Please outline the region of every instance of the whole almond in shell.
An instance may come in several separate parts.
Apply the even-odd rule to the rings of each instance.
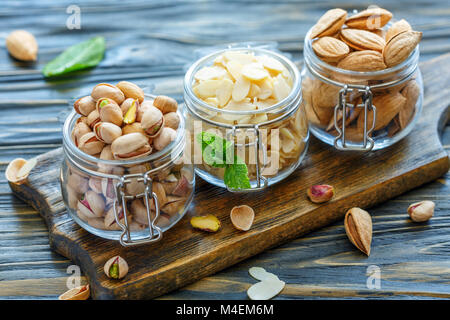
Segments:
[[[386,68],[384,61],[383,56],[380,52],[371,50],[364,50],[362,51],[354,51],[348,55],[338,63],[337,67],[343,69],[362,72],[369,72],[373,71],[382,70]]]
[[[357,248],[368,256],[370,255],[371,248],[372,234],[372,222],[370,214],[364,210],[357,208],[352,208],[346,213],[344,221],[345,230],[347,235],[349,239]]]
[[[387,42],[393,37],[400,33],[407,31],[412,31],[412,29],[410,25],[406,20],[402,19],[392,24],[390,28],[387,31],[385,37],[386,42]]]
[[[310,37],[313,39],[317,37],[320,37],[333,35],[338,32],[345,22],[347,15],[347,11],[337,8],[333,9],[327,11],[317,22],[312,28]]]
[[[357,50],[373,50],[377,51],[382,52],[385,45],[385,40],[376,34],[372,32],[364,30],[354,29],[342,29],[340,35],[341,39],[351,47]]]
[[[372,30],[376,29],[381,28],[389,22],[392,17],[392,13],[387,10],[380,8],[369,8],[354,15],[348,18],[345,23],[349,28]]]
[[[38,45],[36,40],[32,34],[24,30],[16,30],[10,33],[6,39],[6,46],[10,54],[15,58],[19,60],[26,61],[36,61],[38,49]]]
[[[336,86],[325,83],[315,78],[312,93],[312,102],[315,109],[320,108],[334,108],[338,102],[339,96],[339,92],[341,88]]]
[[[337,62],[346,56],[350,51],[350,49],[346,43],[333,37],[326,36],[320,38],[312,43],[312,47],[317,56],[324,61],[329,62]]]
[[[411,80],[401,92],[402,95],[406,98],[406,102],[404,106],[399,113],[399,123],[401,129],[405,128],[412,119],[415,112],[415,106],[420,94],[420,88],[415,80]]]
[[[383,55],[385,63],[387,67],[392,67],[399,64],[408,58],[409,56],[414,50],[420,41],[422,37],[422,33],[415,31],[406,31],[401,33],[400,33],[390,39],[386,45],[383,51]]]
[[[400,111],[404,107],[406,103],[406,99],[403,95],[398,92],[391,93],[377,96],[373,97],[372,103],[376,108],[376,117],[374,130],[378,130],[387,126],[391,121]],[[364,127],[364,112],[361,112],[358,118],[358,128],[363,129]],[[368,129],[370,129],[373,122],[373,112],[371,109],[368,114]]]

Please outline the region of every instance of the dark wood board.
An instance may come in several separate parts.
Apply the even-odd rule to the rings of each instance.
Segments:
[[[131,299],[156,297],[218,271],[263,251],[333,222],[343,217],[347,209],[356,206],[367,208],[442,176],[449,170],[449,159],[439,140],[438,128],[447,122],[449,117],[449,101],[447,89],[426,83],[426,96],[423,113],[418,124],[409,136],[390,148],[369,153],[343,153],[334,150],[316,140],[312,141],[307,156],[299,169],[281,183],[256,194],[232,194],[203,182],[198,183],[194,200],[187,216],[215,213],[222,222],[222,230],[215,234],[207,234],[191,229],[188,217],[165,234],[161,243],[135,248],[123,248],[118,243],[93,236],[81,229],[70,219],[65,211],[59,195],[58,167],[62,159],[62,149],[41,155],[26,184],[18,186],[12,185],[14,193],[37,209],[46,221],[52,248],[81,266],[91,285],[93,297],[101,299],[110,298]],[[246,203],[255,209],[256,217],[252,229],[246,233],[235,231],[228,218],[230,209],[235,205]],[[306,198],[306,189],[309,185],[323,182],[331,184],[338,190],[334,200],[322,205],[311,204]],[[132,268],[126,278],[120,281],[109,280],[103,273],[103,265],[108,258],[116,254],[123,256]],[[438,73],[443,84],[448,83],[450,75],[439,72],[450,67],[450,55],[445,55],[421,66],[425,80]]]

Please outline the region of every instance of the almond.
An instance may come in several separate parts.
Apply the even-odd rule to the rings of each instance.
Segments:
[[[340,35],[341,39],[345,42],[351,47],[357,50],[373,50],[377,51],[382,52],[385,45],[385,40],[376,34],[372,32],[364,30],[354,29],[342,29]]]
[[[399,112],[402,108],[403,109],[406,103],[406,99],[403,95],[398,92],[373,97],[372,103],[376,108],[376,118],[374,130],[378,130],[387,126],[391,121]],[[364,112],[362,111],[358,118],[358,128],[363,129],[364,127]],[[370,110],[368,116],[368,128],[369,130],[373,121],[373,111]]]
[[[412,29],[410,25],[406,20],[402,19],[402,20],[395,22],[387,31],[385,37],[386,42],[387,42],[393,37],[400,33],[407,31],[412,31]]]
[[[384,61],[383,56],[380,52],[371,50],[365,50],[361,51],[356,51],[351,53],[339,62],[337,66],[338,68],[355,71],[364,72],[369,72],[373,71],[382,70],[386,68]]]
[[[13,57],[19,60],[26,61],[36,61],[37,57],[38,47],[36,40],[32,34],[24,30],[16,30],[10,33],[6,39],[6,45],[9,52]]]
[[[399,115],[399,124],[402,129],[406,127],[412,119],[415,112],[415,107],[420,94],[420,88],[416,81],[412,80],[413,81],[409,81],[405,88],[400,93],[405,97],[406,101],[404,107],[400,110]]]
[[[319,80],[315,80],[312,92],[312,103],[316,112],[318,108],[334,108],[338,102],[339,96],[339,92],[341,88],[336,86],[325,83]]]
[[[320,38],[312,43],[312,47],[314,51],[323,61],[330,62],[337,62],[340,60],[350,52],[350,49],[347,44],[342,41],[332,37],[326,36]]]
[[[371,30],[381,28],[389,22],[392,17],[392,13],[384,9],[380,8],[369,8],[354,15],[348,18],[345,23],[348,27],[352,28],[361,29]]]
[[[357,248],[368,256],[370,255],[371,248],[372,234],[372,222],[370,214],[364,210],[357,208],[352,208],[346,213],[344,221],[345,230],[347,235],[349,239]]]
[[[318,37],[333,35],[338,32],[345,22],[347,15],[347,11],[338,8],[332,9],[327,11],[318,21],[313,27],[311,31],[311,39]]]
[[[389,40],[385,47],[383,51],[384,60],[387,67],[392,67],[406,60],[409,56],[414,50],[420,41],[422,37],[422,33],[415,31],[406,31],[396,35]]]

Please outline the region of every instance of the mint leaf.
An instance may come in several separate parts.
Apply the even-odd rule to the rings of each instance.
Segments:
[[[98,65],[103,58],[105,50],[105,39],[102,37],[95,37],[88,40],[72,46],[67,49],[53,60],[46,64],[42,72],[45,77],[49,77],[56,76]]]
[[[232,189],[250,188],[250,184],[248,176],[248,170],[247,166],[243,160],[235,155],[233,158],[234,152],[234,147],[233,143],[211,133],[203,132],[197,135],[197,141],[202,147],[202,151],[203,161],[210,166],[221,168],[225,168],[224,181],[226,186]]]
[[[224,180],[225,185],[232,189],[238,189],[249,188],[251,187],[248,175],[248,170],[247,166],[242,159],[236,156],[235,159],[235,163],[231,165],[227,165],[225,169]]]

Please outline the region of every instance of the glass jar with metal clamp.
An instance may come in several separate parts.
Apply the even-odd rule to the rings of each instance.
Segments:
[[[178,222],[185,214],[193,198],[195,181],[193,165],[184,159],[186,141],[185,136],[185,120],[181,113],[177,110],[180,120],[180,124],[177,131],[177,137],[165,148],[146,156],[124,160],[107,160],[84,153],[76,146],[71,137],[72,129],[79,119],[79,115],[72,111],[65,121],[63,129],[63,139],[64,159],[62,163],[60,175],[62,195],[68,212],[74,221],[84,229],[91,233],[103,238],[117,240],[124,246],[131,246],[159,241],[164,233]]]
[[[232,47],[214,52],[198,60],[190,67],[185,76],[184,87],[184,96],[187,114],[187,128],[190,133],[196,174],[208,182],[235,192],[244,192],[261,190],[284,179],[298,167],[306,153],[309,137],[308,123],[301,102],[301,86],[300,73],[292,61],[280,54],[269,50],[248,47]],[[289,86],[289,90],[284,91],[284,95],[277,94],[278,81]],[[243,94],[229,91],[227,96],[226,90],[239,90],[240,80],[248,85]],[[255,73],[250,70],[246,73],[244,64],[250,59],[251,68],[256,68]],[[266,90],[263,99],[256,98],[262,90]],[[200,84],[199,79],[207,79]],[[235,99],[238,94],[240,98]]]
[[[377,71],[367,72],[360,72],[341,69],[334,64],[322,61],[313,51],[310,37],[311,29],[305,37],[304,46],[304,66],[302,72],[302,82],[303,100],[312,133],[320,140],[340,150],[349,150],[366,151],[382,149],[392,145],[400,140],[410,133],[421,114],[423,97],[423,83],[421,73],[418,67],[419,55],[419,50],[418,46],[405,61],[393,67]]]

